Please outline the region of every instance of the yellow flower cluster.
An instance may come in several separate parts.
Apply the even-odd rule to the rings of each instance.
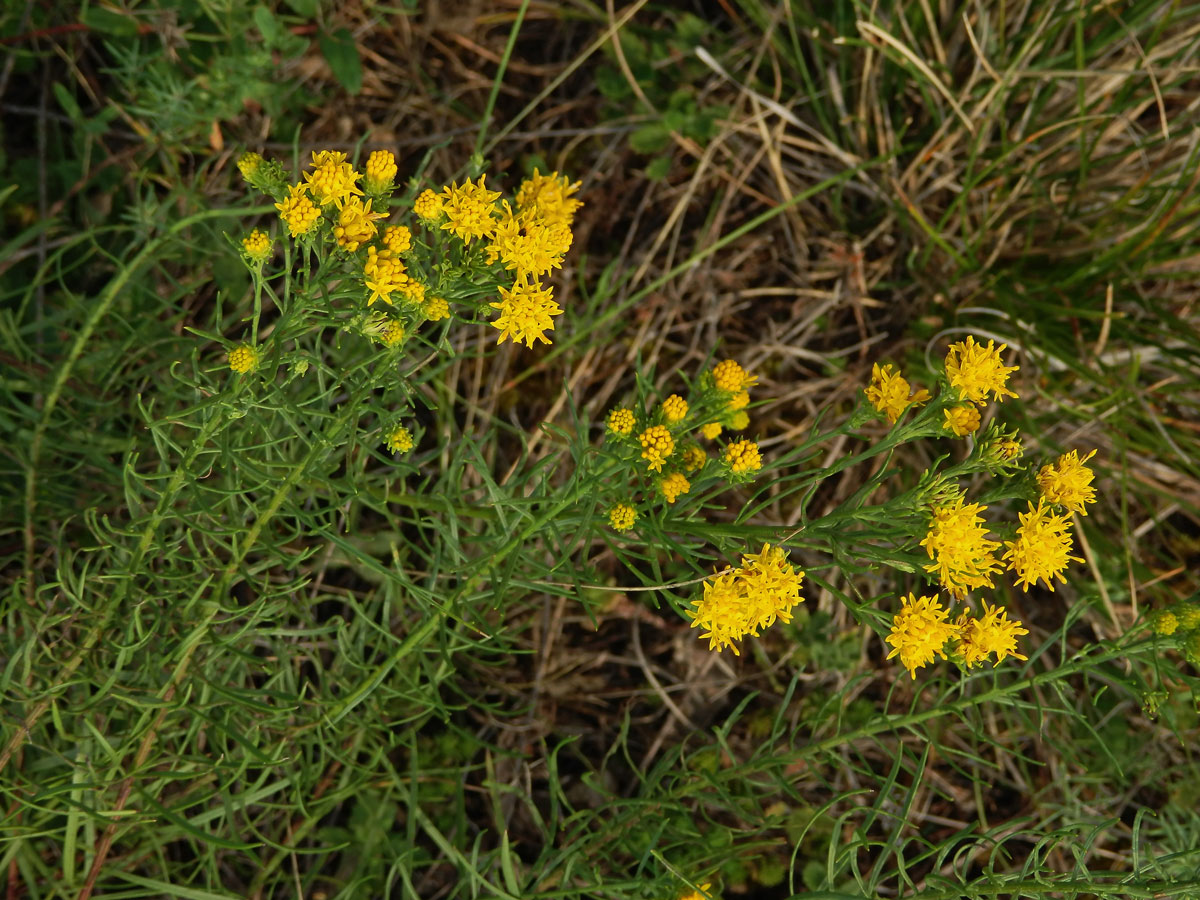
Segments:
[[[749,424],[744,408],[749,402],[748,388],[759,380],[734,360],[723,360],[701,375],[687,397],[673,392],[647,412],[623,406],[613,408],[607,415],[605,429],[608,440],[633,475],[670,505],[692,490],[693,479],[703,478],[709,456],[696,440],[699,434],[714,440],[726,426],[737,431]],[[737,440],[725,446],[719,457],[719,466],[710,470],[732,484],[749,480],[762,468],[763,462],[759,445],[751,440]],[[644,473],[658,475],[647,486]],[[544,202],[548,196],[544,183],[540,195]]]
[[[796,570],[787,560],[787,551],[765,543],[760,553],[743,555],[740,566],[731,573],[715,574],[705,581],[702,598],[693,602],[692,626],[707,629],[700,636],[709,640],[709,650],[730,647],[736,656],[740,654],[735,642],[749,635],[758,636],[760,630],[778,621],[791,622],[793,607],[804,599],[799,595],[805,572]]]
[[[1098,451],[1093,450],[1081,459],[1075,449],[1057,458],[1055,463],[1043,466],[1037,474],[1037,482],[1042,495],[1050,503],[1065,507],[1068,511],[1082,515],[1087,515],[1085,504],[1096,502],[1095,490],[1092,484],[1094,473],[1085,465]]]
[[[873,364],[871,382],[864,392],[867,399],[877,411],[883,414],[891,424],[895,424],[901,415],[909,406],[919,405],[930,399],[930,393],[923,389],[913,392],[909,384],[891,364]]]
[[[396,453],[405,453],[411,450],[414,445],[414,441],[410,431],[405,426],[397,425],[388,432],[386,440],[386,446],[389,452]]]
[[[478,313],[493,309],[499,312],[489,324],[500,332],[496,343],[508,340],[531,347],[538,341],[549,344],[555,318],[564,311],[554,300],[552,288],[539,280],[561,266],[572,243],[572,219],[582,203],[573,196],[580,186],[555,173],[546,176],[537,171],[523,182],[510,202],[486,185],[486,175],[451,183],[437,191],[426,189],[415,199],[409,224],[384,223],[398,171],[393,152],[381,150],[370,153],[362,174],[338,150],[313,151],[311,164],[295,184],[289,184],[280,165],[249,152],[237,163],[249,183],[273,194],[280,218],[292,238],[304,238],[315,251],[334,244],[352,277],[360,279],[366,310],[380,300],[392,307],[403,300],[397,327],[406,332],[423,322],[450,318],[450,298],[471,297]],[[364,335],[382,340],[384,323],[373,313],[359,315],[348,325]],[[256,236],[245,244],[246,257],[252,261],[270,250]],[[410,226],[414,221],[426,229],[418,240]],[[472,251],[472,242],[483,240],[483,253]],[[480,296],[479,286],[490,287],[493,297]],[[462,242],[457,249],[444,243],[452,238]]]
[[[249,235],[242,240],[243,251],[247,259],[258,266],[263,265],[272,253],[273,243],[265,231],[258,229],[253,229]]]
[[[1200,602],[1192,600],[1177,603],[1169,608],[1158,611],[1149,619],[1149,623],[1154,632],[1161,636],[1173,638],[1172,642],[1176,648],[1182,651],[1193,666],[1200,667]]]
[[[242,344],[228,352],[228,363],[231,370],[239,374],[244,374],[254,370],[260,362],[260,354],[256,348],[248,344]]]
[[[965,498],[960,494],[952,503],[934,507],[928,532],[921,544],[933,562],[925,566],[926,571],[937,576],[942,585],[953,595],[961,596],[971,589],[983,586],[993,586],[991,575],[1002,567],[993,553],[1001,544],[987,539],[988,529],[981,514],[987,508],[978,504],[965,504]]]
[[[625,503],[617,503],[609,511],[609,519],[611,527],[618,532],[625,532],[632,528],[637,518],[637,513],[634,507]]]
[[[935,597],[916,597],[910,593],[902,602],[901,610],[895,614],[892,628],[886,640],[893,648],[886,658],[899,657],[901,663],[915,680],[917,669],[930,664],[938,657],[947,658],[947,644],[951,642],[949,654],[968,668],[981,664],[994,653],[996,666],[1009,656],[1023,660],[1028,658],[1017,652],[1016,638],[1029,632],[1017,621],[1007,619],[1007,611],[984,603],[984,615],[975,617],[965,608],[953,623],[948,612]]]
[[[985,406],[988,392],[997,401],[1001,401],[1006,397],[1018,398],[1017,394],[1006,387],[1007,377],[1019,367],[1004,367],[999,355],[1008,345],[994,346],[994,341],[989,341],[986,348],[976,343],[973,337],[968,337],[965,341],[952,344],[945,360],[945,370],[950,386],[957,391],[960,400]]]
[[[1014,540],[1006,542],[1004,558],[1017,577],[1017,582],[1023,590],[1040,580],[1053,592],[1055,576],[1065,584],[1066,579],[1063,573],[1072,561],[1083,562],[1082,558],[1071,556],[1072,542],[1069,522],[1065,516],[1055,514],[1046,508],[1044,498],[1039,498],[1036,507],[1030,502],[1027,512],[1019,515],[1020,523]]]

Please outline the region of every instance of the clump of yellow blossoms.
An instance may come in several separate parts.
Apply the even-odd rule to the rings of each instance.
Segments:
[[[994,341],[989,341],[987,348],[976,343],[973,337],[968,337],[965,341],[952,344],[945,359],[946,376],[951,387],[957,390],[960,400],[981,405],[986,403],[987,394],[991,393],[996,402],[1008,397],[1018,398],[1017,394],[1005,386],[1009,375],[1017,370],[1016,366],[1004,367],[999,355],[1007,345],[994,348]]]
[[[979,429],[981,422],[981,415],[979,409],[973,405],[964,405],[949,408],[944,411],[944,428],[957,436],[962,437],[975,432]]]
[[[1037,473],[1037,482],[1042,495],[1050,503],[1065,507],[1068,511],[1082,515],[1087,515],[1085,504],[1096,502],[1095,490],[1092,484],[1094,473],[1085,464],[1098,452],[1094,450],[1081,459],[1075,449],[1057,458],[1055,463],[1044,466]]]
[[[887,658],[898,656],[912,678],[916,679],[916,670],[930,664],[938,657],[945,659],[952,657],[968,668],[982,664],[994,653],[996,666],[1009,656],[1022,660],[1028,659],[1017,651],[1016,637],[1029,633],[1018,621],[1008,619],[1006,610],[984,603],[984,614],[976,618],[966,609],[951,623],[948,612],[936,598],[924,596],[917,598],[911,593],[902,600],[902,609],[894,616],[892,628],[885,641],[893,647]]]
[[[903,412],[910,406],[922,404],[931,398],[929,392],[923,389],[913,392],[908,383],[891,364],[880,365],[875,363],[872,368],[871,384],[864,391],[866,398],[878,412],[883,413],[890,423],[895,424]]]
[[[543,175],[535,169],[508,200],[487,185],[485,175],[419,193],[410,210],[400,210],[401,221],[389,221],[398,172],[394,153],[382,149],[370,153],[362,173],[340,151],[313,151],[311,163],[295,183],[289,183],[281,165],[250,152],[237,163],[248,183],[271,195],[288,234],[321,259],[333,255],[334,265],[321,264],[321,272],[361,284],[361,302],[354,317],[342,318],[346,328],[375,339],[381,336],[380,312],[367,310],[380,300],[392,308],[387,312],[408,335],[425,323],[450,318],[452,302],[472,305],[463,318],[491,316],[490,326],[498,330],[497,343],[507,340],[531,347],[538,341],[549,344],[555,320],[564,310],[554,301],[552,285],[541,280],[560,267],[572,243],[572,219],[582,203],[573,196],[579,186],[556,174]],[[471,244],[484,241],[482,254]]]
[[[243,252],[248,260],[258,266],[263,265],[272,254],[273,244],[267,233],[259,229],[253,229],[249,235],[242,240]]]
[[[228,352],[228,361],[230,369],[235,373],[244,374],[254,370],[260,362],[260,354],[256,348],[248,344],[243,344]]]
[[[388,451],[394,453],[405,453],[411,450],[414,446],[414,442],[410,431],[402,425],[397,425],[387,434],[386,444]]]
[[[708,455],[697,440],[701,435],[714,440],[725,428],[737,431],[750,424],[745,408],[750,403],[748,388],[759,380],[734,360],[723,360],[701,374],[688,393],[671,393],[659,403],[615,406],[605,417],[605,451],[618,460],[630,477],[624,482],[617,481],[608,486],[611,501],[638,495],[674,506],[681,496],[698,492],[720,478],[730,485],[751,480],[764,464],[757,442],[738,439],[725,446],[719,457],[719,465],[708,466]],[[547,202],[548,182],[540,191],[541,202]]]
[[[1006,551],[1003,557],[1017,577],[1017,582],[1023,590],[1040,580],[1053,592],[1055,576],[1065,584],[1066,579],[1063,573],[1072,561],[1083,562],[1082,558],[1071,556],[1072,542],[1069,523],[1065,516],[1054,514],[1046,508],[1044,498],[1039,498],[1036,508],[1031,502],[1026,513],[1019,514],[1020,523],[1014,540],[1005,543]]]
[[[609,512],[609,519],[611,527],[618,532],[625,532],[632,528],[637,518],[637,513],[635,508],[625,503],[618,503],[611,508]]]
[[[954,595],[959,596],[974,588],[992,585],[991,575],[1002,568],[994,553],[1001,543],[987,539],[988,527],[981,514],[987,508],[979,504],[965,504],[965,498],[960,494],[953,502],[933,508],[928,532],[921,544],[933,562],[925,566],[926,571],[937,576],[942,585]]]
[[[791,622],[792,608],[803,599],[800,594],[804,573],[787,562],[787,551],[765,543],[760,553],[743,555],[740,566],[731,573],[715,574],[705,581],[702,598],[693,602],[692,626],[707,629],[700,636],[709,640],[709,650],[730,647],[736,656],[741,654],[735,643],[748,635],[757,637],[760,631],[777,621]]]
[[[651,471],[660,472],[665,461],[674,452],[675,442],[668,429],[660,425],[655,425],[649,427],[639,435],[638,440],[642,448],[641,457],[647,461],[648,467]]]

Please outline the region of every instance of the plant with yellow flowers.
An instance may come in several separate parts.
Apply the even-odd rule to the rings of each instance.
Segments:
[[[241,254],[254,277],[255,305],[248,314],[249,332],[238,345],[227,345],[229,368],[239,376],[269,379],[283,366],[293,378],[303,374],[313,362],[324,362],[321,333],[335,331],[367,338],[377,356],[365,366],[356,362],[339,375],[343,379],[359,377],[366,370],[386,388],[389,377],[399,385],[395,368],[410,346],[432,347],[444,330],[443,320],[487,323],[498,343],[549,344],[561,310],[549,281],[571,247],[573,218],[583,203],[575,196],[579,187],[557,173],[543,174],[535,168],[509,198],[489,186],[484,173],[434,189],[397,188],[398,165],[391,151],[377,150],[368,155],[361,171],[341,151],[319,150],[293,180],[279,162],[248,152],[237,163],[247,184],[271,197],[284,241],[283,265],[273,272],[274,242],[262,226],[241,238]],[[407,452],[414,439],[401,425],[383,426],[381,440],[391,452]],[[282,317],[260,343],[260,318],[272,308]]]

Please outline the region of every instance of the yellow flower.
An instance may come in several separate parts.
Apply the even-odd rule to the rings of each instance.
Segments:
[[[948,613],[934,597],[915,598],[911,592],[902,602],[902,608],[894,617],[892,630],[886,640],[893,648],[886,658],[890,659],[898,655],[901,663],[915,680],[916,669],[928,665],[939,655],[945,660],[944,644],[958,633],[956,627],[948,621]]]
[[[735,360],[725,360],[715,365],[712,371],[713,380],[716,387],[731,394],[735,394],[747,388],[754,386],[757,382],[757,376],[750,376]]]
[[[242,241],[243,250],[247,258],[252,262],[260,266],[270,257],[273,247],[273,242],[263,230],[255,229]]]
[[[686,448],[682,454],[682,460],[684,467],[687,472],[692,472],[701,469],[707,461],[707,456],[704,450],[695,444]]]
[[[713,440],[721,434],[723,427],[720,423],[714,422],[700,426],[700,431],[703,437],[709,440]]]
[[[361,245],[374,237],[377,231],[376,221],[384,217],[382,213],[374,213],[368,205],[356,197],[351,197],[341,207],[333,233],[339,246],[354,253]]]
[[[399,287],[399,291],[409,303],[419,306],[423,304],[426,289],[424,284],[415,280],[410,277]]]
[[[503,212],[499,221],[495,223],[486,253],[488,265],[499,260],[508,270],[514,270],[519,279],[531,276],[541,276],[556,268],[561,268],[563,255],[565,251],[557,237],[544,222],[527,213],[519,216],[514,215],[507,201],[502,201]]]
[[[677,900],[710,900],[708,894],[711,884],[709,883],[700,884],[701,891],[692,891],[682,896]]]
[[[557,172],[544,176],[535,168],[532,176],[522,182],[516,196],[518,209],[523,212],[530,212],[549,225],[557,224],[570,225],[578,208],[582,206],[582,202],[570,196],[579,189],[580,183],[570,184],[566,176],[560,177]]]
[[[723,460],[733,474],[740,474],[756,472],[761,469],[762,464],[760,452],[758,446],[755,442],[742,440],[727,446],[723,456]]]
[[[748,414],[744,411],[739,410],[729,417],[728,424],[730,429],[736,431],[744,430],[748,426],[749,422]]]
[[[368,192],[376,195],[384,192],[391,188],[398,170],[393,152],[382,150],[372,152],[368,159],[365,169],[365,185]]]
[[[1027,513],[1019,514],[1020,521],[1015,540],[1005,543],[1006,551],[1003,558],[1008,561],[1010,570],[1017,574],[1017,583],[1025,590],[1040,579],[1050,590],[1054,590],[1053,578],[1058,577],[1064,584],[1066,580],[1063,573],[1071,561],[1084,562],[1081,558],[1071,556],[1072,542],[1069,523],[1066,516],[1053,514],[1045,506],[1045,498],[1039,498],[1036,509],[1031,502]]]
[[[379,251],[375,246],[367,246],[367,259],[364,264],[364,285],[369,290],[368,307],[380,299],[389,304],[393,305],[392,294],[400,291],[409,281],[403,262],[393,257],[389,250]]]
[[[918,405],[928,400],[930,396],[927,390],[921,389],[912,394],[909,384],[891,364],[880,365],[873,364],[871,384],[864,391],[867,400],[873,405],[876,410],[884,414],[890,423],[895,424],[903,412],[911,405]]]
[[[1183,631],[1191,631],[1200,627],[1200,606],[1188,604],[1186,605],[1178,605],[1176,608],[1179,625]]]
[[[481,175],[476,185],[468,178],[460,188],[456,183],[444,188],[441,196],[442,210],[448,220],[440,226],[468,244],[474,239],[490,236],[495,226],[494,203],[501,193],[488,190],[485,185],[486,175]]]
[[[1175,614],[1169,610],[1163,610],[1157,614],[1152,623],[1153,630],[1159,635],[1168,636],[1175,633],[1179,625],[1179,621]]]
[[[736,411],[744,409],[749,403],[750,399],[748,391],[742,390],[733,395],[728,401],[727,408],[730,411]]]
[[[386,443],[388,451],[394,453],[399,452],[403,453],[407,452],[413,448],[414,442],[411,434],[407,428],[403,426],[395,426],[388,435]]]
[[[384,345],[390,348],[399,344],[405,338],[405,331],[401,323],[395,320],[389,320],[379,334],[380,339]]]
[[[363,195],[356,183],[361,177],[345,159],[345,153],[333,151],[314,151],[313,156],[314,171],[303,173],[306,181],[305,189],[321,208],[332,203],[340,210],[345,201],[354,195]]]
[[[1071,512],[1086,515],[1085,503],[1096,503],[1095,490],[1092,484],[1094,473],[1085,465],[1098,451],[1093,450],[1080,460],[1077,450],[1073,450],[1059,457],[1055,463],[1042,467],[1037,476],[1037,480],[1041,493],[1050,503],[1062,506]]]
[[[237,166],[245,180],[249,181],[258,170],[264,161],[263,157],[259,154],[254,152],[247,152],[241,156],[237,162]]]
[[[676,394],[672,394],[662,402],[662,411],[664,419],[669,423],[677,423],[681,421],[686,417],[689,407],[685,399]]]
[[[500,317],[490,324],[502,331],[496,342],[499,343],[508,337],[515,343],[524,341],[527,347],[532,347],[535,339],[551,344],[544,332],[555,330],[552,317],[562,313],[562,309],[553,301],[551,288],[542,288],[540,284],[518,280],[511,290],[499,288],[501,302],[489,304],[500,311]]]
[[[953,502],[933,508],[928,534],[921,542],[933,562],[924,567],[926,571],[937,576],[942,585],[954,595],[961,596],[969,590],[983,586],[992,586],[991,574],[1001,569],[1001,563],[993,556],[1000,543],[987,539],[988,527],[980,514],[988,508],[979,504],[964,505],[964,497],[960,495]]]
[[[449,318],[450,313],[448,304],[445,299],[437,297],[427,297],[422,305],[422,310],[425,316],[428,321],[438,321],[442,319]]]
[[[284,200],[275,204],[281,219],[287,227],[290,234],[293,238],[308,234],[320,218],[320,212],[306,194],[303,186],[298,184],[290,187],[289,196]]]
[[[256,369],[260,361],[260,355],[257,349],[249,344],[242,344],[228,352],[228,363],[231,370],[239,374],[245,374]]]
[[[1017,398],[1017,394],[1005,387],[1009,374],[1017,370],[1018,366],[1004,367],[999,355],[1008,346],[1004,344],[994,349],[994,341],[989,341],[987,348],[975,343],[974,337],[968,337],[965,341],[952,344],[945,359],[945,369],[950,385],[957,390],[961,400],[983,405],[990,391],[995,401],[1002,401],[1005,396]]]
[[[635,418],[633,413],[629,408],[614,408],[609,414],[607,420],[607,427],[610,432],[619,435],[627,435],[631,433],[635,425]]]
[[[636,521],[637,515],[635,508],[628,504],[622,503],[618,503],[611,508],[609,512],[609,521],[612,528],[618,532],[624,532],[629,530]]]
[[[803,599],[800,594],[804,573],[787,563],[787,551],[764,544],[761,553],[744,555],[740,567],[730,574],[712,576],[705,581],[703,597],[693,602],[692,626],[708,629],[700,637],[709,639],[709,649],[721,650],[727,646],[738,656],[739,651],[734,642],[748,635],[757,636],[760,630],[777,621],[791,622],[791,609]]]
[[[412,245],[412,234],[409,228],[403,225],[392,225],[385,229],[383,241],[387,248],[393,255],[398,256],[410,250]]]
[[[690,489],[690,483],[682,473],[672,473],[659,481],[658,487],[668,504],[673,504],[679,495],[688,493]]]
[[[981,423],[981,417],[979,409],[973,405],[964,405],[950,408],[944,410],[945,423],[943,427],[957,436],[962,437],[977,431]]]
[[[640,457],[647,460],[649,469],[660,473],[664,461],[673,453],[675,446],[674,440],[670,433],[663,425],[653,425],[642,432],[638,438],[639,442],[643,449]]]
[[[956,622],[959,635],[958,651],[968,667],[982,664],[990,654],[996,653],[995,667],[1008,656],[1027,661],[1027,657],[1017,652],[1017,636],[1028,634],[1019,621],[1007,620],[1007,611],[983,601],[984,615],[973,619],[965,610]]]
[[[415,200],[413,209],[418,218],[428,222],[437,219],[442,213],[442,200],[440,196],[430,189],[426,189]]]

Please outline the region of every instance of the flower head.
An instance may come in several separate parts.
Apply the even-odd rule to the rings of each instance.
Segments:
[[[340,210],[345,201],[354,195],[362,195],[362,190],[356,185],[361,176],[345,159],[345,153],[333,151],[315,151],[313,155],[314,171],[304,173],[305,189],[317,204],[322,207],[333,204]]]
[[[979,408],[971,404],[947,408],[944,412],[944,429],[959,437],[965,436],[978,430],[981,423],[981,417]]]
[[[910,593],[902,602],[902,608],[894,617],[892,629],[886,640],[894,649],[887,655],[888,659],[899,655],[901,663],[915,680],[916,669],[932,663],[937,655],[945,659],[944,644],[958,633],[956,627],[948,621],[948,613],[934,597],[915,597]]]
[[[445,299],[438,297],[427,297],[422,304],[422,312],[427,320],[436,322],[442,319],[449,318],[450,314],[448,303]]]
[[[1086,464],[1098,451],[1094,450],[1081,459],[1076,449],[1060,456],[1056,462],[1042,467],[1037,476],[1037,481],[1042,495],[1051,503],[1065,507],[1069,511],[1083,515],[1087,514],[1085,504],[1096,502],[1095,490],[1092,484],[1094,474]]]
[[[377,231],[376,221],[384,217],[381,213],[373,213],[370,206],[356,197],[351,197],[341,206],[336,224],[332,230],[339,246],[351,252],[357,251],[360,246],[374,237]]]
[[[253,229],[249,235],[242,240],[243,251],[247,259],[259,267],[265,263],[272,253],[273,243],[265,231],[258,229]]]
[[[618,532],[624,532],[629,530],[635,522],[637,517],[636,509],[631,505],[624,503],[618,503],[609,510],[609,521],[612,528]]]
[[[275,205],[290,234],[293,238],[308,234],[320,219],[320,211],[306,195],[304,186],[298,184],[290,187],[288,197]]]
[[[252,344],[242,344],[228,352],[228,363],[231,370],[239,374],[245,374],[257,368],[261,358],[259,352]]]
[[[618,407],[610,411],[607,420],[607,427],[610,432],[619,435],[626,435],[630,434],[635,426],[635,418],[632,410],[622,407]]]
[[[891,364],[879,365],[873,363],[871,384],[864,391],[866,398],[878,412],[883,413],[890,423],[894,424],[909,406],[923,403],[929,399],[929,392],[923,389],[912,392],[909,384]]]
[[[555,329],[552,317],[562,313],[562,309],[553,301],[551,288],[542,288],[540,283],[518,280],[511,289],[499,288],[501,302],[489,304],[500,311],[500,317],[490,324],[502,331],[496,342],[499,343],[508,337],[515,343],[524,341],[527,347],[532,347],[536,339],[548,344],[552,343],[544,334]]]
[[[734,394],[729,400],[726,406],[727,411],[736,411],[743,410],[749,403],[750,399],[748,391],[743,389]]]
[[[365,169],[366,173],[364,184],[369,193],[377,195],[383,193],[392,187],[398,171],[393,152],[382,150],[372,152],[368,159]]]
[[[688,412],[689,406],[686,400],[682,397],[676,394],[672,394],[663,401],[662,406],[663,418],[669,423],[674,424],[683,420],[686,416]]]
[[[981,665],[991,653],[997,656],[993,665],[997,665],[1009,656],[1025,661],[1027,657],[1017,652],[1017,636],[1028,634],[1019,621],[1007,620],[1007,610],[990,605],[984,600],[984,616],[973,618],[965,611],[956,622],[959,640],[958,651],[967,666]]]
[[[264,160],[262,156],[255,152],[247,152],[240,157],[237,162],[237,166],[244,179],[250,181],[255,175],[263,164]]]
[[[744,555],[740,567],[729,574],[717,574],[706,580],[702,599],[693,602],[692,627],[707,628],[700,636],[709,640],[709,650],[727,647],[740,654],[734,642],[748,635],[757,636],[760,629],[768,627],[777,620],[788,622],[792,619],[791,609],[803,599],[800,594],[804,574],[787,562],[787,551],[764,543],[761,553]]]
[[[441,198],[442,211],[448,220],[440,226],[468,244],[474,239],[490,236],[495,226],[493,215],[496,199],[500,196],[499,192],[488,190],[485,185],[486,175],[480,175],[477,185],[468,178],[461,187],[455,183],[443,189]]]
[[[401,425],[397,425],[389,433],[387,437],[386,444],[388,451],[394,453],[398,452],[405,453],[413,448],[414,442],[411,434],[407,428]]]
[[[639,435],[638,440],[642,448],[641,458],[647,460],[649,469],[656,472],[660,472],[664,462],[673,452],[675,448],[674,439],[666,428],[660,425],[652,425]]]
[[[757,376],[749,375],[735,360],[724,360],[712,368],[713,381],[717,389],[734,394],[753,386],[757,383]]]
[[[749,418],[747,413],[743,409],[733,413],[727,421],[728,427],[734,431],[740,431],[745,429],[749,423]]]
[[[379,333],[379,338],[382,343],[389,348],[394,347],[403,341],[405,334],[405,330],[401,323],[393,319],[389,319]]]
[[[968,337],[965,341],[952,344],[945,359],[945,369],[950,385],[957,390],[960,400],[984,405],[989,391],[995,400],[1002,401],[1005,396],[1017,398],[1017,394],[1005,387],[1009,374],[1017,370],[1018,366],[1004,367],[999,356],[1007,345],[994,346],[994,341],[990,341],[986,348],[976,343],[973,337]]]
[[[1072,561],[1083,562],[1082,558],[1071,556],[1072,544],[1070,525],[1065,515],[1056,515],[1046,508],[1044,498],[1039,498],[1037,506],[1029,505],[1028,512],[1019,515],[1020,523],[1014,540],[1005,542],[1006,551],[1003,558],[1017,577],[1017,582],[1024,590],[1041,579],[1050,590],[1054,590],[1053,578],[1058,577],[1064,584],[1066,580],[1063,573]]]
[[[384,231],[383,241],[389,251],[394,255],[398,256],[410,250],[412,245],[412,234],[410,229],[403,225],[390,225]]]
[[[933,562],[925,566],[926,571],[937,576],[942,585],[954,595],[961,596],[969,590],[983,586],[992,586],[991,575],[1001,569],[1001,563],[993,556],[1000,543],[987,539],[988,527],[980,514],[988,508],[979,504],[964,504],[964,497],[960,494],[952,501],[933,508],[928,533],[921,543]]]
[[[565,176],[560,177],[557,172],[542,176],[536,167],[532,176],[524,180],[519,187],[516,198],[518,209],[522,212],[530,212],[548,225],[559,224],[570,226],[576,211],[584,204],[571,196],[581,186],[578,182],[571,184]]]
[[[697,445],[693,444],[685,449],[682,454],[682,462],[687,472],[693,472],[702,468],[707,460],[707,455],[703,449]]]
[[[762,462],[760,453],[757,443],[743,440],[727,445],[722,459],[732,474],[739,475],[751,473],[761,470]]]
[[[676,472],[668,475],[659,481],[658,487],[668,504],[673,504],[679,495],[688,493],[690,489],[690,481],[681,473]]]
[[[1167,636],[1174,634],[1178,627],[1179,621],[1176,615],[1170,610],[1162,610],[1154,618],[1152,622],[1152,627],[1155,632],[1160,635]]]
[[[413,209],[415,214],[424,221],[431,222],[441,216],[443,206],[441,196],[427,188],[415,199]]]
[[[721,423],[717,422],[712,422],[701,426],[700,431],[703,437],[709,440],[713,440],[721,434],[723,427]]]

